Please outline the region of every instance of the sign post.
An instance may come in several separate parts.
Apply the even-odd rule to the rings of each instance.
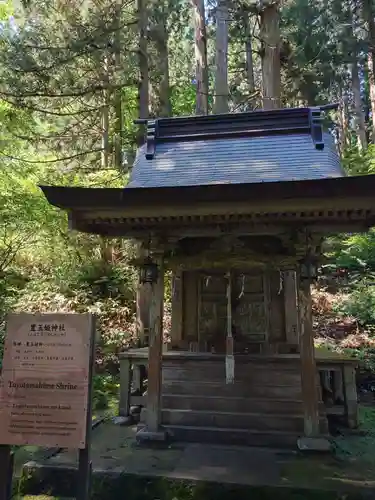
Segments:
[[[91,482],[92,464],[90,452],[92,427],[92,389],[93,371],[95,356],[95,318],[91,316],[90,350],[89,353],[89,371],[88,375],[90,383],[88,390],[88,394],[86,420],[86,445],[84,448],[79,450],[78,479],[78,483],[77,500],[89,500],[91,495]]]
[[[0,444],[5,445],[33,445],[45,447],[72,448],[80,448],[79,472],[79,500],[87,500],[90,488],[90,455],[92,380],[95,346],[95,330],[94,317],[90,314],[21,314],[9,314],[4,350],[2,377],[3,386],[0,395]]]
[[[0,500],[10,500],[12,497],[12,487],[13,467],[14,455],[9,445],[0,445]]]

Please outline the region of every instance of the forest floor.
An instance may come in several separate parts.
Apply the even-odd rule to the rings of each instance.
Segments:
[[[373,452],[375,444],[374,424],[375,420],[375,410],[361,408],[360,428],[354,433],[344,434],[335,439],[335,453],[326,455],[302,455],[296,452],[247,447],[175,443],[155,448],[135,446],[135,427],[119,427],[109,421],[98,426],[93,434],[92,453],[94,474],[110,473],[114,477],[125,476],[162,477],[168,480],[177,480],[250,486],[301,489],[308,491],[337,491],[348,494],[357,493],[375,496],[375,457]],[[63,467],[61,472],[64,476],[77,465],[77,453],[73,451],[63,451],[42,462],[46,472],[35,472],[42,475],[44,484],[48,484],[50,474],[56,479],[56,471]],[[34,464],[27,470],[32,476]]]
[[[357,383],[359,396],[361,402],[375,405],[375,332],[373,328],[362,326],[355,317],[340,315],[337,311],[337,305],[343,301],[344,293],[329,293],[325,290],[313,289],[312,295],[313,299],[314,328],[315,336],[315,347],[346,354],[357,359],[359,363],[357,375]]]

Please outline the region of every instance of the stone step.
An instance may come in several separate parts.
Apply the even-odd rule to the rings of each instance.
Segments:
[[[171,436],[174,441],[209,443],[229,445],[235,445],[246,446],[284,448],[297,449],[297,442],[300,436],[300,433],[272,431],[260,431],[245,429],[222,428],[210,427],[201,427],[177,425],[169,425],[164,427]]]

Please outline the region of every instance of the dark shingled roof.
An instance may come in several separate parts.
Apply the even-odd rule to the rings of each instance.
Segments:
[[[127,188],[189,186],[217,184],[234,184],[322,179],[340,177],[344,176],[333,138],[330,133],[323,133],[319,109],[297,108],[291,109],[199,117],[161,119],[148,122],[148,141],[138,152]]]

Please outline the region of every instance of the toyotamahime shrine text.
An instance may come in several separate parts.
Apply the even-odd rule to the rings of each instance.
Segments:
[[[33,389],[56,390],[54,389],[61,390],[77,390],[78,386],[73,384],[61,382],[53,383],[48,383],[40,381],[38,382],[18,382],[8,381],[8,387],[11,388]]]

